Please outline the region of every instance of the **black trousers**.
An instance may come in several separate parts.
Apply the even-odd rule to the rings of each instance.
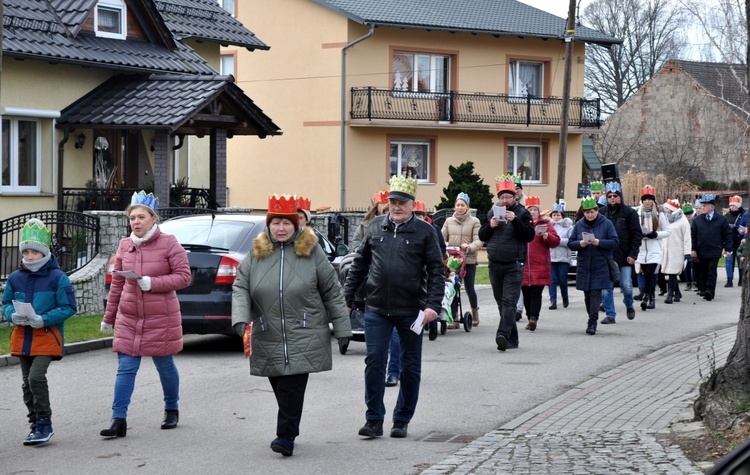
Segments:
[[[510,345],[517,345],[519,341],[515,318],[516,306],[520,295],[524,269],[524,263],[520,262],[502,263],[496,263],[490,262],[488,268],[489,277],[494,297],[499,309],[500,317],[500,322],[496,334],[504,336]]]
[[[587,310],[588,316],[588,324],[597,323],[598,318],[599,314],[599,308],[601,304],[602,300],[602,289],[594,289],[592,290],[584,291],[584,295],[585,305]]]
[[[699,258],[696,268],[697,281],[698,289],[708,294],[712,297],[715,296],[716,283],[717,279],[717,269],[719,258]]]
[[[656,277],[655,272],[658,264],[641,264],[640,267],[645,280],[644,294],[649,295],[654,294],[656,282]]]
[[[544,286],[522,286],[523,299],[527,317],[531,319],[538,319],[540,314],[542,303],[542,297]]]
[[[278,437],[291,437],[293,438],[298,436],[304,401],[304,396],[309,375],[308,373],[295,375],[272,377],[268,378],[274,392],[278,404],[277,428],[276,433]]]

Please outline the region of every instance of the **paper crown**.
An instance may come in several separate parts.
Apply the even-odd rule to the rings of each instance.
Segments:
[[[496,177],[496,186],[497,194],[506,193],[514,194],[514,196],[516,192],[515,181],[515,177],[512,175],[500,175]]]
[[[382,205],[388,204],[388,197],[389,191],[387,190],[383,190],[375,193],[372,200],[373,204],[379,204],[377,203],[384,204]]]
[[[605,192],[607,193],[614,192],[612,193],[617,192],[622,193],[622,188],[620,184],[621,183],[614,182],[610,182],[605,185]]]
[[[155,214],[158,210],[159,199],[152,193],[147,194],[142,190],[138,192],[134,192],[133,197],[132,195],[130,206],[140,205],[141,206],[145,206],[151,209]]]
[[[391,178],[390,184],[390,188],[388,196],[389,199],[397,199],[402,201],[415,199],[417,188],[417,180],[414,178],[407,177],[403,175],[396,175]]]
[[[729,198],[729,204],[730,206],[735,205],[739,207],[742,205],[742,198],[738,195],[736,195]]]
[[[693,208],[698,208],[702,207],[702,203],[701,199],[696,199],[693,206],[695,207]]]
[[[457,196],[456,200],[462,200],[468,205],[470,204],[470,200],[469,196],[465,193],[464,192],[460,192]]]
[[[552,207],[552,212],[557,212],[564,213],[565,209],[564,205],[560,204],[554,204]]]
[[[306,198],[299,196],[297,198],[297,210],[311,211],[311,200],[308,198]]]
[[[687,203],[682,206],[682,210],[684,214],[690,214],[694,212],[693,206],[691,204]]]
[[[24,226],[21,231],[19,248],[21,252],[26,249],[33,249],[38,251],[45,255],[48,255],[51,242],[51,232],[41,220],[32,217]]]
[[[599,181],[592,181],[594,182],[590,182],[589,187],[591,192],[602,192],[604,187],[603,183]]]
[[[646,185],[642,188],[641,193],[641,198],[649,196],[653,199],[655,198],[655,192],[654,188],[650,185]]]
[[[665,202],[663,206],[668,210],[672,212],[676,212],[676,211],[681,209],[679,201],[678,201],[674,199],[670,199]]]
[[[714,204],[715,202],[715,195],[711,194],[704,194],[701,198],[700,200],[702,204],[706,204],[706,203],[710,204]]]
[[[413,210],[415,213],[419,213],[426,214],[426,207],[424,202],[419,200],[415,200],[417,201],[414,201],[414,206]]]
[[[598,198],[597,203],[600,205],[607,205],[607,200],[605,195],[603,194]]]
[[[581,202],[581,206],[583,210],[596,209],[598,208],[597,200],[591,196],[588,196],[583,198]]]
[[[275,194],[269,195],[268,202],[268,215],[287,216],[297,216],[297,199],[295,195],[280,195]]]
[[[527,208],[532,206],[535,207],[540,208],[541,204],[540,199],[538,196],[527,196],[526,198],[525,205]]]
[[[455,272],[459,271],[463,262],[463,260],[459,257],[450,256],[447,261],[446,264],[451,270]]]

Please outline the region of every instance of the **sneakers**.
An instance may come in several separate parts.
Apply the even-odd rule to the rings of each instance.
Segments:
[[[636,313],[634,308],[632,307],[630,307],[626,309],[627,311],[627,317],[629,320],[633,320],[635,317]]]
[[[380,437],[383,435],[383,420],[368,420],[364,426],[359,429],[358,435],[369,438]]]
[[[27,445],[27,442],[30,442],[36,429],[36,422],[31,422],[30,425],[30,431],[29,433],[24,440],[24,445]]]
[[[616,322],[615,318],[607,317],[603,319],[602,319],[600,323],[603,324],[615,324]]]
[[[533,318],[535,319],[530,318],[529,321],[529,322],[525,328],[530,331],[534,332],[537,326],[537,319]]]
[[[394,421],[393,426],[390,433],[390,438],[405,438],[407,435],[407,431],[408,423],[403,421]]]
[[[36,426],[32,434],[31,434],[24,440],[23,445],[30,446],[39,445],[48,442],[54,434],[51,424],[50,418],[38,418],[36,422]]]
[[[507,339],[502,335],[497,335],[495,339],[498,351],[506,351],[508,344]]]
[[[292,456],[294,448],[294,438],[290,437],[282,436],[283,437],[278,437],[272,441],[270,446],[273,452],[279,453],[285,456]]]
[[[549,310],[555,310],[557,309],[557,305],[556,302],[552,302],[550,306],[549,305]]]

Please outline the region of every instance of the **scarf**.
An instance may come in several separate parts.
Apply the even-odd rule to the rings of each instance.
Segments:
[[[454,212],[453,217],[459,224],[463,224],[468,218],[471,215],[468,211],[462,215],[459,215]]]
[[[133,233],[129,236],[136,246],[139,246],[150,239],[156,231],[159,225],[154,224],[152,228],[141,238],[138,237]]]
[[[38,260],[31,262],[22,259],[23,266],[27,268],[30,272],[36,272],[42,268],[51,258],[52,254],[51,253]]]

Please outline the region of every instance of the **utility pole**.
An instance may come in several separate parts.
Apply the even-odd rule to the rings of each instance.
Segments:
[[[565,52],[562,111],[559,147],[557,185],[556,193],[557,199],[564,199],[565,191],[566,165],[568,130],[571,79],[572,73],[573,39],[575,32],[575,22],[576,0],[570,0],[565,37],[566,47]]]

